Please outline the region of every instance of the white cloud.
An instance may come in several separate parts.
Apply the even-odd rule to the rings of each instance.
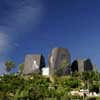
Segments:
[[[8,35],[2,32],[0,32],[0,75],[6,72],[4,65],[4,56],[6,52],[4,51],[8,50],[7,47],[8,49],[9,43],[9,39]]]
[[[12,0],[12,2],[10,2],[6,0],[6,4],[9,8],[10,9],[5,9],[1,15],[4,15],[2,16],[4,17],[0,16],[0,23],[1,21],[0,28],[0,73],[4,71],[5,70],[3,66],[3,62],[4,62],[6,58],[7,60],[8,55],[10,55],[10,51],[11,53],[13,49],[17,47],[17,48],[21,45],[17,43],[16,39],[20,39],[24,37],[24,35],[28,35],[23,33],[30,33],[27,31],[30,31],[34,29],[32,28],[36,28],[38,24],[40,24],[42,17],[43,19],[44,11],[44,7],[41,1],[40,3],[39,0],[24,0],[24,1],[22,0],[18,2],[16,1],[18,0]]]
[[[2,52],[3,54],[3,50],[5,50],[8,45],[8,41],[9,43],[8,39],[9,41],[8,36],[9,35],[7,35],[4,33],[0,33],[0,56]]]
[[[1,61],[0,64],[0,75],[6,73],[6,68],[5,70],[4,62]]]
[[[4,21],[7,25],[8,26],[13,29],[15,29],[16,32],[20,34],[22,34],[23,30],[25,32],[30,30],[34,28],[39,24],[40,24],[42,17],[43,19],[44,11],[44,7],[42,3],[40,2],[36,2],[36,0],[33,0],[33,2],[31,1],[27,2],[27,0],[25,0],[24,3],[24,4],[16,3],[15,8],[14,6],[11,8],[15,10],[9,11],[9,14],[3,19]],[[21,5],[19,7],[19,4],[20,4]]]
[[[14,48],[15,47],[19,47],[20,45],[17,43],[13,43]]]

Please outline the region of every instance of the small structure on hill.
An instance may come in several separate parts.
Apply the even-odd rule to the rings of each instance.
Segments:
[[[49,77],[49,67],[46,67],[42,68],[42,75],[45,76]]]
[[[55,75],[55,71],[57,71],[61,66],[62,63],[63,65],[63,61],[67,62],[67,64],[70,64],[71,60],[70,54],[68,49],[64,48],[54,48],[51,52],[51,54],[49,56],[49,61],[48,59],[50,71],[50,76],[53,75]],[[67,65],[66,66],[67,68]],[[66,72],[67,72],[67,71],[66,70]],[[62,72],[62,74],[63,74],[63,73]]]
[[[76,60],[72,63],[71,68],[72,72],[83,72],[94,71],[94,69],[95,69],[93,64],[92,63],[90,59],[78,59]]]
[[[40,73],[42,68],[45,67],[45,60],[43,56],[44,55],[40,55],[36,54],[34,55],[26,55],[25,60],[23,72],[23,74],[37,73]]]

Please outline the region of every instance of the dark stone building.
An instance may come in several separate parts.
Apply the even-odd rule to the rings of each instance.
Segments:
[[[84,72],[93,71],[94,69],[94,65],[92,63],[90,59],[79,59],[77,60],[76,60],[72,63],[71,68],[72,72]]]
[[[64,48],[54,48],[49,56],[49,61],[48,59],[49,65],[50,73],[49,71],[50,75],[54,75],[56,70],[60,67],[64,60],[65,61],[69,64],[70,64],[71,60],[69,51],[67,50],[69,49]],[[66,71],[67,73],[67,70]],[[62,72],[62,74],[63,74],[63,73]]]
[[[40,55],[34,54],[36,55],[26,55],[25,60],[24,67],[23,74],[38,73],[40,73],[42,68],[45,67],[45,60],[43,56],[44,55]]]

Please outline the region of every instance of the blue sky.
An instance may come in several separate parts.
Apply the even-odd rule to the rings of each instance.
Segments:
[[[100,44],[99,46],[100,40],[100,1],[98,0],[0,0],[0,69],[2,73],[5,71],[5,67],[4,69],[3,64],[7,59],[11,59],[13,60],[18,64],[24,62],[24,58],[26,54],[31,54],[29,53],[38,54],[43,53],[46,58],[46,62],[47,62],[47,58],[52,48],[57,47],[64,47],[69,49],[70,51],[72,60],[76,59],[77,58],[82,58],[87,57],[91,59],[99,68],[100,64],[100,60],[99,62],[100,56]],[[16,70],[18,69],[17,67]]]

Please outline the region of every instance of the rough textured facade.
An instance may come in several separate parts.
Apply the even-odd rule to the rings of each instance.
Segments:
[[[70,59],[70,54],[68,50],[69,49],[63,48],[54,48],[49,56],[49,60],[48,63],[49,61],[50,75],[54,74],[53,75],[55,74],[55,70],[59,68],[62,63],[63,60],[64,62],[64,60],[70,64],[71,58]]]
[[[45,67],[45,60],[43,56],[42,55],[38,55],[34,54],[36,55],[26,55],[25,60],[24,67],[23,74],[38,73],[40,73],[42,68]]]
[[[97,72],[96,71],[98,72],[98,68],[97,70],[98,66],[97,68],[96,64],[92,64],[93,66],[93,71]]]
[[[84,72],[93,71],[94,70],[93,66],[94,67],[90,59],[77,59],[79,60],[75,60],[72,64],[71,68],[72,72]]]

